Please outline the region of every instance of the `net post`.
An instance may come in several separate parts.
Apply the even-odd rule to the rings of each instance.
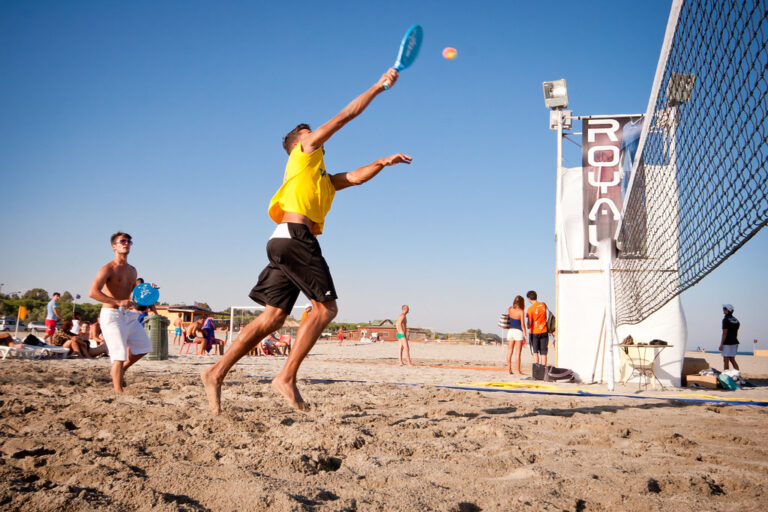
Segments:
[[[612,392],[615,388],[615,369],[614,356],[616,336],[616,328],[613,310],[613,297],[611,271],[612,263],[613,239],[607,238],[600,241],[598,248],[598,253],[603,269],[605,281],[605,291],[606,295],[605,308],[605,319],[606,339],[604,351],[608,351],[608,365],[607,378],[608,390]]]
[[[562,164],[564,116],[571,114],[562,110],[556,110],[557,116],[557,141],[556,164],[556,194],[555,217],[555,240],[556,248],[558,242],[557,238],[562,216],[561,207],[562,197],[562,174],[563,168]],[[560,267],[559,257],[556,254],[555,263],[555,314],[559,316],[559,289]],[[555,366],[559,365],[559,343],[555,336]]]
[[[230,306],[230,319],[229,328],[228,332],[225,346],[227,347],[225,352],[231,348],[231,343],[233,339],[234,312],[234,308]]]
[[[660,88],[673,42],[682,6],[684,0],[673,0],[660,55],[648,104],[643,122],[643,126],[634,159],[632,163],[628,185],[625,194],[625,198],[630,198],[636,173],[653,119]],[[622,207],[622,212],[613,238],[617,241],[624,221],[628,201],[624,200]]]

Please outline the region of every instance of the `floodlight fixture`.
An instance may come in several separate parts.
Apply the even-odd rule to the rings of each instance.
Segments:
[[[672,72],[665,91],[668,106],[675,106],[689,102],[692,98],[693,90],[696,79],[696,74],[689,74]]]
[[[567,84],[565,79],[560,79],[558,80],[543,82],[543,90],[546,107],[552,109],[559,109],[566,108],[568,104]]]

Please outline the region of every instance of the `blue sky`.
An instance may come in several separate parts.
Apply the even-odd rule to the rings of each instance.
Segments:
[[[575,115],[633,113],[645,111],[671,2],[475,2],[308,2],[87,1],[57,2],[1,2],[0,8],[0,172],[3,184],[3,249],[0,253],[0,281],[5,292],[40,287],[85,295],[97,269],[112,257],[107,237],[117,229],[131,233],[136,241],[130,259],[143,277],[161,285],[161,299],[172,303],[204,301],[217,308],[250,304],[247,294],[266,262],[265,243],[274,226],[266,214],[268,201],[281,183],[286,159],[280,138],[299,122],[321,125],[378,78],[392,64],[402,32],[414,22],[424,26],[424,44],[416,64],[402,73],[400,81],[325,145],[329,172],[350,170],[397,151],[413,155],[413,165],[388,168],[368,184],[338,193],[320,240],[340,294],[338,321],[363,321],[396,316],[402,303],[411,304],[410,324],[450,331],[478,328],[495,333],[498,315],[516,295],[535,288],[543,299],[554,304],[554,240],[555,140],[543,102],[540,82],[565,77]],[[732,302],[742,323],[742,341],[759,337],[768,349],[768,334],[760,321],[767,278],[761,265],[768,243],[763,232],[683,298],[690,331],[689,346],[717,346],[721,302]],[[452,62],[440,57],[444,46],[456,47],[460,55]],[[579,165],[578,147],[566,152],[566,166]]]

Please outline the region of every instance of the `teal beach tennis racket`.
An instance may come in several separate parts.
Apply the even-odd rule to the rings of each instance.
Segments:
[[[406,32],[401,42],[395,64],[393,66],[396,71],[401,71],[412,65],[418,55],[423,39],[423,30],[420,25],[416,24],[410,27]],[[389,90],[389,84],[385,82],[383,85],[385,90]]]

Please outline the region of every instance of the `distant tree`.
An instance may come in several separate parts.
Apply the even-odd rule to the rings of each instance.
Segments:
[[[30,309],[26,318],[25,321],[27,324],[33,321],[37,321],[40,322],[44,321],[46,314],[45,308],[36,308],[34,309]]]
[[[201,308],[205,308],[206,309],[211,310],[210,306],[205,302],[195,302],[195,305]]]
[[[26,291],[22,296],[23,299],[30,299],[39,300],[47,302],[51,299],[50,298],[47,291],[41,288],[33,288],[33,289]]]
[[[71,302],[75,299],[69,291],[64,291],[61,296],[61,301],[66,302]]]
[[[76,309],[82,316],[82,320],[92,323],[98,319],[101,307],[101,304],[82,303],[84,304],[78,304]]]
[[[336,332],[340,326],[343,330],[348,331],[357,329],[359,324],[355,323],[346,323],[330,322],[326,328],[326,331],[332,332]]]

